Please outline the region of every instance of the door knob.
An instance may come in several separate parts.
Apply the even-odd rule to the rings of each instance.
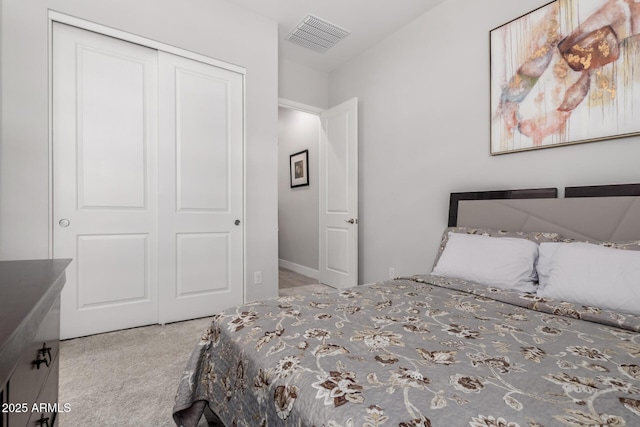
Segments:
[[[355,219],[352,218],[348,220],[346,220],[344,221],[350,224],[357,224],[359,220]]]
[[[62,219],[59,221],[59,225],[64,228],[68,227],[70,225],[70,221],[67,219]]]
[[[241,221],[238,219],[236,219],[234,223],[236,226],[240,225]]]

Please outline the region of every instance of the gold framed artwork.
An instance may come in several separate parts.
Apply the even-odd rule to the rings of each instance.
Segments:
[[[600,141],[640,134],[640,3],[636,0],[556,0],[490,31],[490,100],[491,106],[490,149],[491,155],[593,141]]]

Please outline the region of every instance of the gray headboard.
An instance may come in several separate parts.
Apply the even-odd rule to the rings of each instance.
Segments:
[[[618,242],[634,240],[640,240],[640,196],[629,196],[625,197],[588,197],[553,199],[491,200],[460,200],[457,218],[457,226],[496,228],[513,231],[531,231],[556,232],[568,238]]]

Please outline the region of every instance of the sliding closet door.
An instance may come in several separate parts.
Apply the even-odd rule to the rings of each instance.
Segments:
[[[160,107],[160,202],[159,219],[160,241],[159,249],[160,265],[160,323],[211,315],[243,301],[243,76],[237,73],[159,51]]]
[[[58,258],[73,258],[62,297],[61,336],[67,338],[156,323],[163,323],[211,315],[243,301],[244,282],[243,237],[243,80],[242,74],[55,22],[53,30],[53,255]]]
[[[157,83],[157,51],[66,25],[55,23],[53,31],[53,230],[54,257],[74,259],[67,271],[67,282],[62,293],[61,336],[67,338],[154,323],[158,321],[157,264]]]

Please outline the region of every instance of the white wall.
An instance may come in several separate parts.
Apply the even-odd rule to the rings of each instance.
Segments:
[[[446,226],[449,192],[456,191],[543,187],[640,182],[640,136],[497,156],[489,156],[489,31],[546,3],[540,0],[526,0],[515,2],[508,0],[447,0],[362,55],[330,74],[329,104],[333,106],[354,96],[359,97],[360,173],[360,280],[365,283],[386,278],[389,266],[395,266],[397,275],[430,272],[441,232]]]
[[[248,279],[247,298],[251,300],[278,295],[277,242],[277,112],[278,98],[277,27],[276,23],[221,0],[187,0],[178,2],[171,0],[118,0],[83,2],[71,0],[3,0],[2,27],[2,141],[0,155],[0,259],[45,258],[49,255],[48,229],[49,225],[48,118],[48,47],[47,8],[179,47],[228,62],[246,67],[246,240],[246,269],[248,278],[252,280],[254,271],[263,271],[263,285],[255,286]]]
[[[323,71],[316,70],[303,65],[282,58],[279,63],[279,97],[288,100],[324,109],[328,108],[328,84],[329,74]]]
[[[279,111],[279,220],[279,259],[291,263],[314,270],[317,278],[319,259],[319,187],[318,182],[320,121],[317,115],[281,107]],[[290,155],[305,150],[309,149],[309,186],[290,188]]]

